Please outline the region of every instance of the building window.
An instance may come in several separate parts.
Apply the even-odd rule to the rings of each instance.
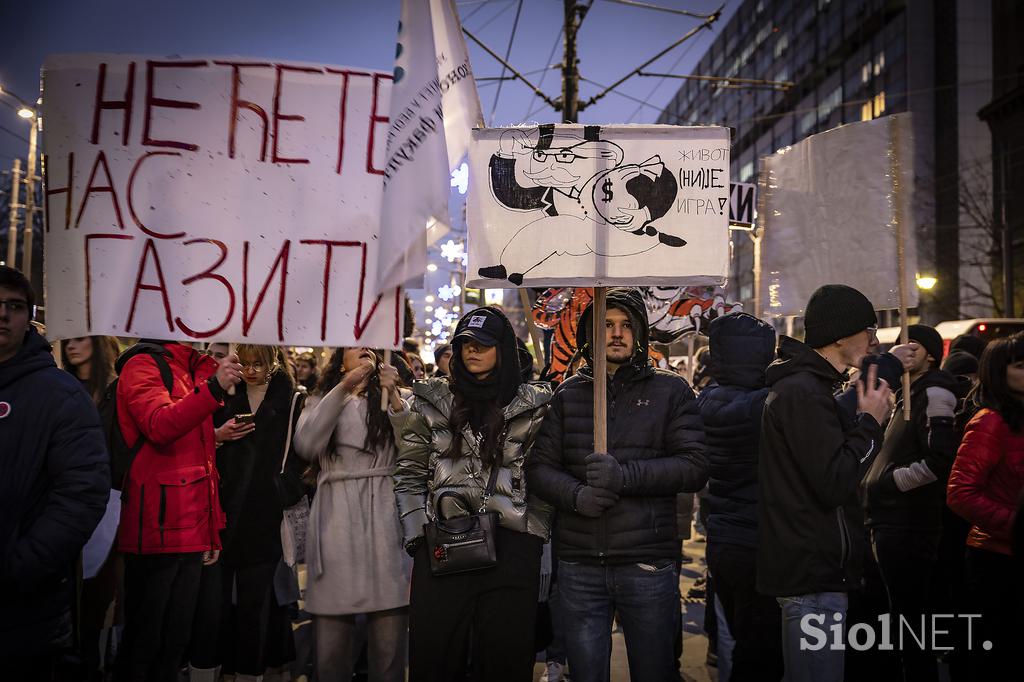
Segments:
[[[885,112],[886,106],[885,95],[885,91],[880,91],[873,99],[874,116],[877,117],[881,116]]]
[[[872,119],[872,104],[870,100],[862,104],[861,111],[861,121],[867,121]]]
[[[881,72],[885,66],[885,55],[884,51],[878,54],[875,59],[873,68],[873,72],[875,76],[879,76]]]
[[[786,32],[779,35],[776,41],[774,49],[774,57],[777,59],[781,57],[786,51],[789,45],[788,35]]]
[[[819,119],[824,120],[828,118],[835,109],[841,105],[842,101],[842,88],[838,86],[820,101],[818,108]]]
[[[869,82],[871,75],[871,62],[867,62],[862,66],[861,75],[861,82],[865,84]]]
[[[746,163],[741,167],[739,175],[739,182],[747,182],[753,175],[753,161],[751,161]]]

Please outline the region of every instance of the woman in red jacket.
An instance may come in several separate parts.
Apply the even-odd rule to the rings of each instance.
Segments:
[[[972,645],[981,679],[1000,679],[1012,661],[1017,646],[1024,638],[1024,585],[1015,569],[1011,546],[1011,534],[1018,503],[1024,489],[1024,333],[989,343],[980,361],[979,382],[973,398],[981,409],[968,424],[948,482],[947,501],[950,508],[972,524],[967,541],[967,572],[970,595],[974,608],[981,616]]]

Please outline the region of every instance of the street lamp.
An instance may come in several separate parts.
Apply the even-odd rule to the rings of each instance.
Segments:
[[[924,275],[918,274],[916,278],[917,287],[923,290],[930,290],[934,288],[937,283],[937,278],[930,275]]]
[[[35,192],[37,144],[37,135],[39,127],[39,118],[36,110],[22,98],[11,92],[0,87],[0,95],[14,100],[17,104],[16,114],[24,120],[31,121],[27,166],[25,174],[26,195],[24,203],[25,217],[22,270],[28,277],[32,278],[32,231],[35,209]],[[7,261],[13,268],[16,257],[18,192],[20,171],[20,159],[16,159],[12,176],[12,190],[11,197]]]

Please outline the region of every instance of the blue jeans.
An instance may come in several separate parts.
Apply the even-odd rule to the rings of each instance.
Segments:
[[[559,560],[558,577],[561,606],[566,617],[565,643],[568,662],[574,682],[608,682],[610,678],[611,632],[613,615],[617,614],[624,633],[631,679],[646,682],[676,682],[679,678],[675,665],[674,641],[681,616],[678,576],[673,559],[659,559],[649,563],[616,565],[590,565]]]
[[[844,629],[848,602],[847,594],[842,592],[824,592],[777,598],[782,612],[782,642],[785,671],[784,682],[842,682],[844,678],[844,648],[831,649],[835,639],[831,629],[838,622]],[[845,643],[845,631],[838,640]]]

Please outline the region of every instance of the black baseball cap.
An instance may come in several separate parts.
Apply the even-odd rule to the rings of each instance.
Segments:
[[[454,344],[470,339],[486,346],[495,346],[499,344],[505,330],[505,321],[494,311],[487,308],[478,308],[464,315],[457,325],[452,342]]]

